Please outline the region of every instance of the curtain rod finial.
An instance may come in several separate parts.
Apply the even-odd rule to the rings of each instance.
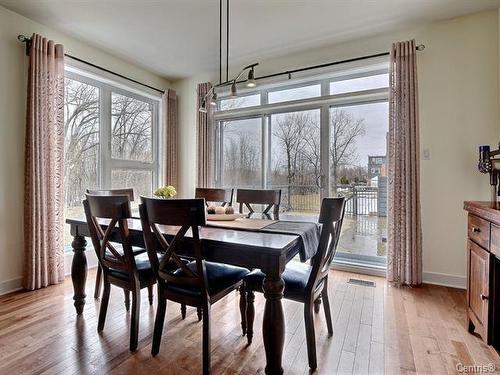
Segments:
[[[424,44],[420,44],[416,46],[416,50],[421,51],[425,50],[425,46]]]
[[[17,36],[17,39],[21,42],[26,42],[30,41],[30,38],[29,38],[24,35],[21,34]]]

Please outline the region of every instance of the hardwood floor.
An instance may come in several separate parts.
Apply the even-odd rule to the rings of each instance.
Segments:
[[[123,293],[118,288],[112,288],[106,324],[101,335],[96,330],[99,301],[92,298],[95,272],[90,272],[87,282],[87,302],[83,317],[77,319],[73,305],[71,282],[69,278],[62,284],[34,292],[18,292],[0,297],[0,374],[40,373],[47,374],[100,374],[104,373],[125,374],[135,373],[160,374],[195,374],[200,372],[201,360],[201,324],[197,320],[195,309],[189,308],[186,320],[181,321],[179,304],[169,303],[161,351],[155,359],[150,355],[155,309],[149,306],[146,291],[143,291],[139,337],[139,350],[135,353],[128,352],[130,315],[125,312]],[[335,334],[329,339],[322,309],[315,319],[319,374],[405,374],[409,373],[430,374],[457,374],[456,366],[459,362],[465,365],[494,363],[500,371],[500,359],[495,350],[487,346],[478,338],[466,332],[465,291],[429,285],[416,289],[390,287],[382,278],[332,271],[329,288]],[[255,339],[250,347],[246,347],[246,339],[241,334],[237,293],[232,293],[212,308],[212,374],[248,374],[263,373],[265,358],[261,334],[263,299],[261,294],[256,295]],[[287,324],[283,364],[286,374],[304,374],[308,371],[302,304],[283,300]],[[347,284],[348,277],[354,277],[377,282],[375,288]]]

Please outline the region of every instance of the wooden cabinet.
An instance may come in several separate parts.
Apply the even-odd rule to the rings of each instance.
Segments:
[[[468,327],[470,333],[475,332],[480,335],[487,344],[492,344],[498,349],[500,342],[500,265],[500,207],[499,203],[479,202],[465,202],[464,207],[468,212],[467,268],[467,303]]]
[[[474,243],[473,241],[469,240],[468,247],[468,271],[467,308],[470,321],[473,323],[476,332],[488,342],[488,338],[489,290],[490,266],[490,253]],[[470,324],[469,330],[474,330]]]

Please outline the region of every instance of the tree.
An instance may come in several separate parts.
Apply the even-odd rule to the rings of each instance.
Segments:
[[[333,182],[333,191],[336,192],[336,187],[338,179],[338,171],[340,167],[355,163],[357,161],[358,157],[356,146],[356,139],[365,134],[365,130],[364,119],[354,119],[352,115],[339,108],[335,108],[331,111],[330,118],[331,140],[330,146],[331,166],[331,175]]]

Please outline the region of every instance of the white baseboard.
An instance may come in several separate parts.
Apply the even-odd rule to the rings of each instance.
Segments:
[[[438,285],[450,287],[462,289],[466,289],[467,278],[464,276],[446,274],[433,272],[429,272],[423,271],[423,283]]]
[[[334,260],[331,267],[332,269],[337,270],[355,273],[369,275],[373,276],[386,277],[386,271],[384,267],[375,266],[371,265],[364,265],[345,262],[338,261]]]
[[[0,295],[6,294],[9,293],[22,289],[22,277],[4,281],[0,281]]]

